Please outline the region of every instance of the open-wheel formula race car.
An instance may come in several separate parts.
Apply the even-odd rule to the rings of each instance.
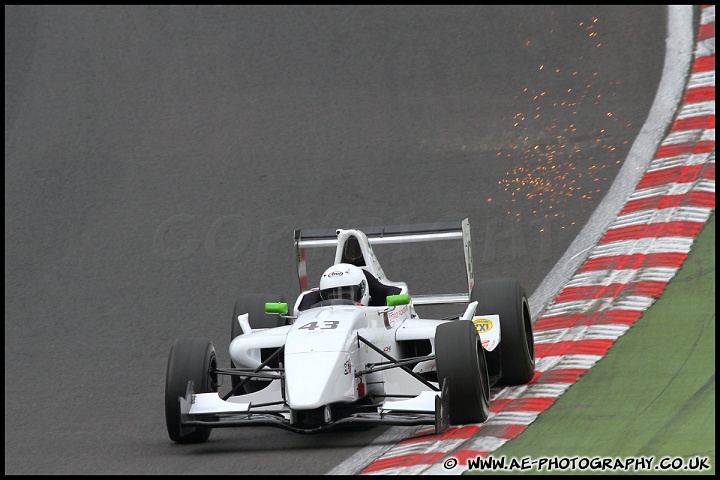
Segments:
[[[189,444],[206,441],[214,427],[273,426],[301,433],[313,433],[345,425],[434,425],[438,433],[450,425],[485,422],[489,414],[491,386],[526,384],[535,373],[534,342],[528,301],[522,285],[515,277],[474,281],[469,220],[457,222],[332,230],[295,230],[295,244],[301,292],[291,310],[281,294],[248,294],[236,300],[231,326],[230,368],[221,367],[211,340],[196,338],[178,338],[171,347],[166,374],[165,407],[167,430],[172,441]],[[388,280],[372,248],[376,244],[453,240],[462,240],[468,293],[411,296],[406,283]],[[335,246],[334,263],[322,274],[319,287],[307,288],[306,248]],[[416,311],[416,305],[461,304],[458,314],[440,319],[421,318]],[[218,390],[222,376],[231,378],[231,391],[221,395]]]

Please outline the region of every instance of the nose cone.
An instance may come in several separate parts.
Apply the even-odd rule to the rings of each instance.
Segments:
[[[290,408],[300,410],[317,408],[335,402],[347,402],[355,400],[355,395],[352,366],[349,355],[345,352],[309,352],[305,353],[285,354],[286,394]]]

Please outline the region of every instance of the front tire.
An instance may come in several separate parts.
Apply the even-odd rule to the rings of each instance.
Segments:
[[[501,278],[481,281],[474,286],[472,300],[478,300],[476,314],[483,315],[498,314],[500,318],[501,330],[500,352],[501,376],[497,383],[498,386],[509,386],[526,384],[533,378],[535,370],[534,339],[528,301],[524,288],[516,278]]]
[[[449,380],[448,396],[449,400],[449,421],[451,425],[481,423],[487,420],[489,414],[490,394],[489,380],[484,351],[478,334],[472,321],[458,320],[441,324],[437,327],[435,337],[435,350],[438,379],[441,389],[445,379]]]
[[[208,340],[196,338],[178,338],[174,343],[171,349],[166,372],[165,405],[166,423],[169,436],[172,441],[180,443],[202,443],[208,439],[212,429],[208,427],[189,427],[181,425],[181,414],[179,397],[185,397],[187,390],[188,382],[192,380],[194,393],[201,393],[218,392],[217,375],[213,373],[217,367],[217,358],[213,344]]]

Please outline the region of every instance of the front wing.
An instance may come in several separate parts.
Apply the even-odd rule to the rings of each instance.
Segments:
[[[189,382],[186,397],[178,397],[181,405],[181,425],[186,426],[197,426],[215,428],[261,426],[275,427],[299,433],[316,433],[346,426],[369,425],[382,426],[410,426],[431,425],[435,426],[435,432],[439,434],[449,426],[447,384],[443,388],[444,395],[429,391],[423,392],[418,396],[403,400],[387,400],[379,404],[359,404],[355,406],[344,406],[345,414],[341,417],[320,425],[308,426],[304,425],[300,426],[291,423],[292,411],[284,405],[237,403],[222,400],[217,393],[192,394],[192,382]],[[428,403],[432,403],[432,408],[427,408]]]
[[[250,394],[223,399],[217,392],[207,393],[194,393],[193,381],[189,381],[185,397],[179,397],[182,426],[194,426],[215,428],[261,426],[275,427],[299,433],[316,433],[346,426],[359,425],[411,426],[434,425],[436,433],[441,433],[449,426],[448,405],[448,381],[444,382],[441,391],[423,391],[418,396],[402,395],[385,396],[383,401],[374,402],[368,397],[352,404],[339,404],[328,407],[326,420],[320,424],[314,425],[298,424],[293,421],[294,413],[283,399],[281,388],[281,380],[277,379],[263,390]]]

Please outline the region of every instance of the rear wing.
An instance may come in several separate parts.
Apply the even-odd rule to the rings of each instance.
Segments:
[[[366,227],[353,230],[329,229],[295,229],[294,234],[294,241],[296,250],[297,270],[301,291],[306,291],[307,285],[306,248],[338,247],[338,241],[342,242],[346,232],[362,232],[355,235],[360,242],[367,241],[369,251],[372,252],[371,245],[390,244],[395,244],[449,240],[461,241],[464,249],[465,269],[468,291],[459,293],[424,295],[412,295],[413,303],[417,305],[458,303],[469,303],[474,284],[474,279],[469,220],[467,218],[461,221],[389,226]],[[383,280],[382,270],[371,252],[372,260],[380,274],[380,280]]]

